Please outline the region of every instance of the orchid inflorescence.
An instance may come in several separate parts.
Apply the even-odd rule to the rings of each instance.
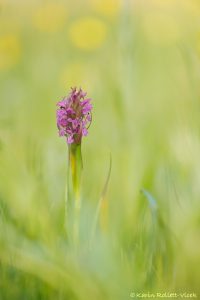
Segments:
[[[88,129],[91,123],[92,119],[91,111],[92,109],[92,104],[90,103],[91,99],[86,97],[87,93],[82,91],[82,88],[78,89],[76,88],[71,88],[71,92],[68,96],[63,98],[63,100],[57,103],[58,108],[57,111],[57,126],[59,130],[59,135],[67,137],[67,144],[81,144],[82,136],[86,136],[88,133]]]

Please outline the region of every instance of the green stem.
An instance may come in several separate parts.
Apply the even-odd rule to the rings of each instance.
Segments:
[[[68,236],[72,236],[73,241],[76,246],[78,244],[79,236],[80,211],[81,207],[81,191],[82,169],[82,161],[81,148],[81,144],[71,144],[68,149],[69,151],[68,174],[68,194],[67,198],[66,217],[66,222],[67,226]]]

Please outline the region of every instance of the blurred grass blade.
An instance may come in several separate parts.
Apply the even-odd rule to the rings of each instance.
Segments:
[[[106,222],[107,214],[107,201],[106,196],[111,173],[112,165],[112,157],[110,153],[109,167],[107,177],[101,194],[97,207],[94,219],[92,228],[91,237],[90,243],[92,243],[96,230],[97,225],[99,217],[101,218],[101,223],[102,227],[105,226],[106,226],[107,220]]]
[[[158,207],[157,203],[155,199],[147,190],[143,189],[141,189],[141,193],[144,195],[147,200],[151,210],[153,213],[157,212]]]

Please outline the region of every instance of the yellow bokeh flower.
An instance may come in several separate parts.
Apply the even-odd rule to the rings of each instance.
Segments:
[[[63,28],[65,23],[66,17],[67,17],[66,6],[60,3],[60,4],[53,3],[49,3],[45,5],[44,5],[38,9],[38,10],[34,16],[34,17],[33,21],[36,27],[37,28],[41,31],[48,32],[50,33],[57,32]]]
[[[101,46],[104,42],[106,37],[107,31],[107,27],[104,22],[98,19],[90,17],[87,17],[74,21],[71,25],[69,29],[69,35],[72,42],[75,46],[81,49],[88,50],[93,50]]]
[[[108,17],[115,17],[120,12],[122,1],[120,0],[90,0],[90,2],[95,11]]]
[[[1,36],[0,39],[0,70],[9,69],[10,67],[18,62],[20,56],[21,48],[19,40],[17,36],[10,34],[6,34],[8,35]]]

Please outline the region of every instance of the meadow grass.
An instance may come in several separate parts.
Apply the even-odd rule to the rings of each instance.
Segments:
[[[131,299],[130,293],[162,292],[195,293],[199,297],[200,231],[200,172],[199,105],[200,55],[199,26],[200,6],[198,1],[158,1],[154,0],[146,1],[63,1],[42,3],[35,1],[25,2],[21,0],[17,3],[8,0],[0,3],[0,174],[0,300],[60,299],[81,300]],[[65,205],[68,159],[67,143],[58,137],[56,125],[55,104],[75,85],[86,90],[93,100],[93,120],[88,137],[82,141],[83,172],[82,177],[82,203],[80,217],[79,243],[76,250],[66,237],[65,222]],[[110,154],[112,159],[112,168],[109,176]]]

